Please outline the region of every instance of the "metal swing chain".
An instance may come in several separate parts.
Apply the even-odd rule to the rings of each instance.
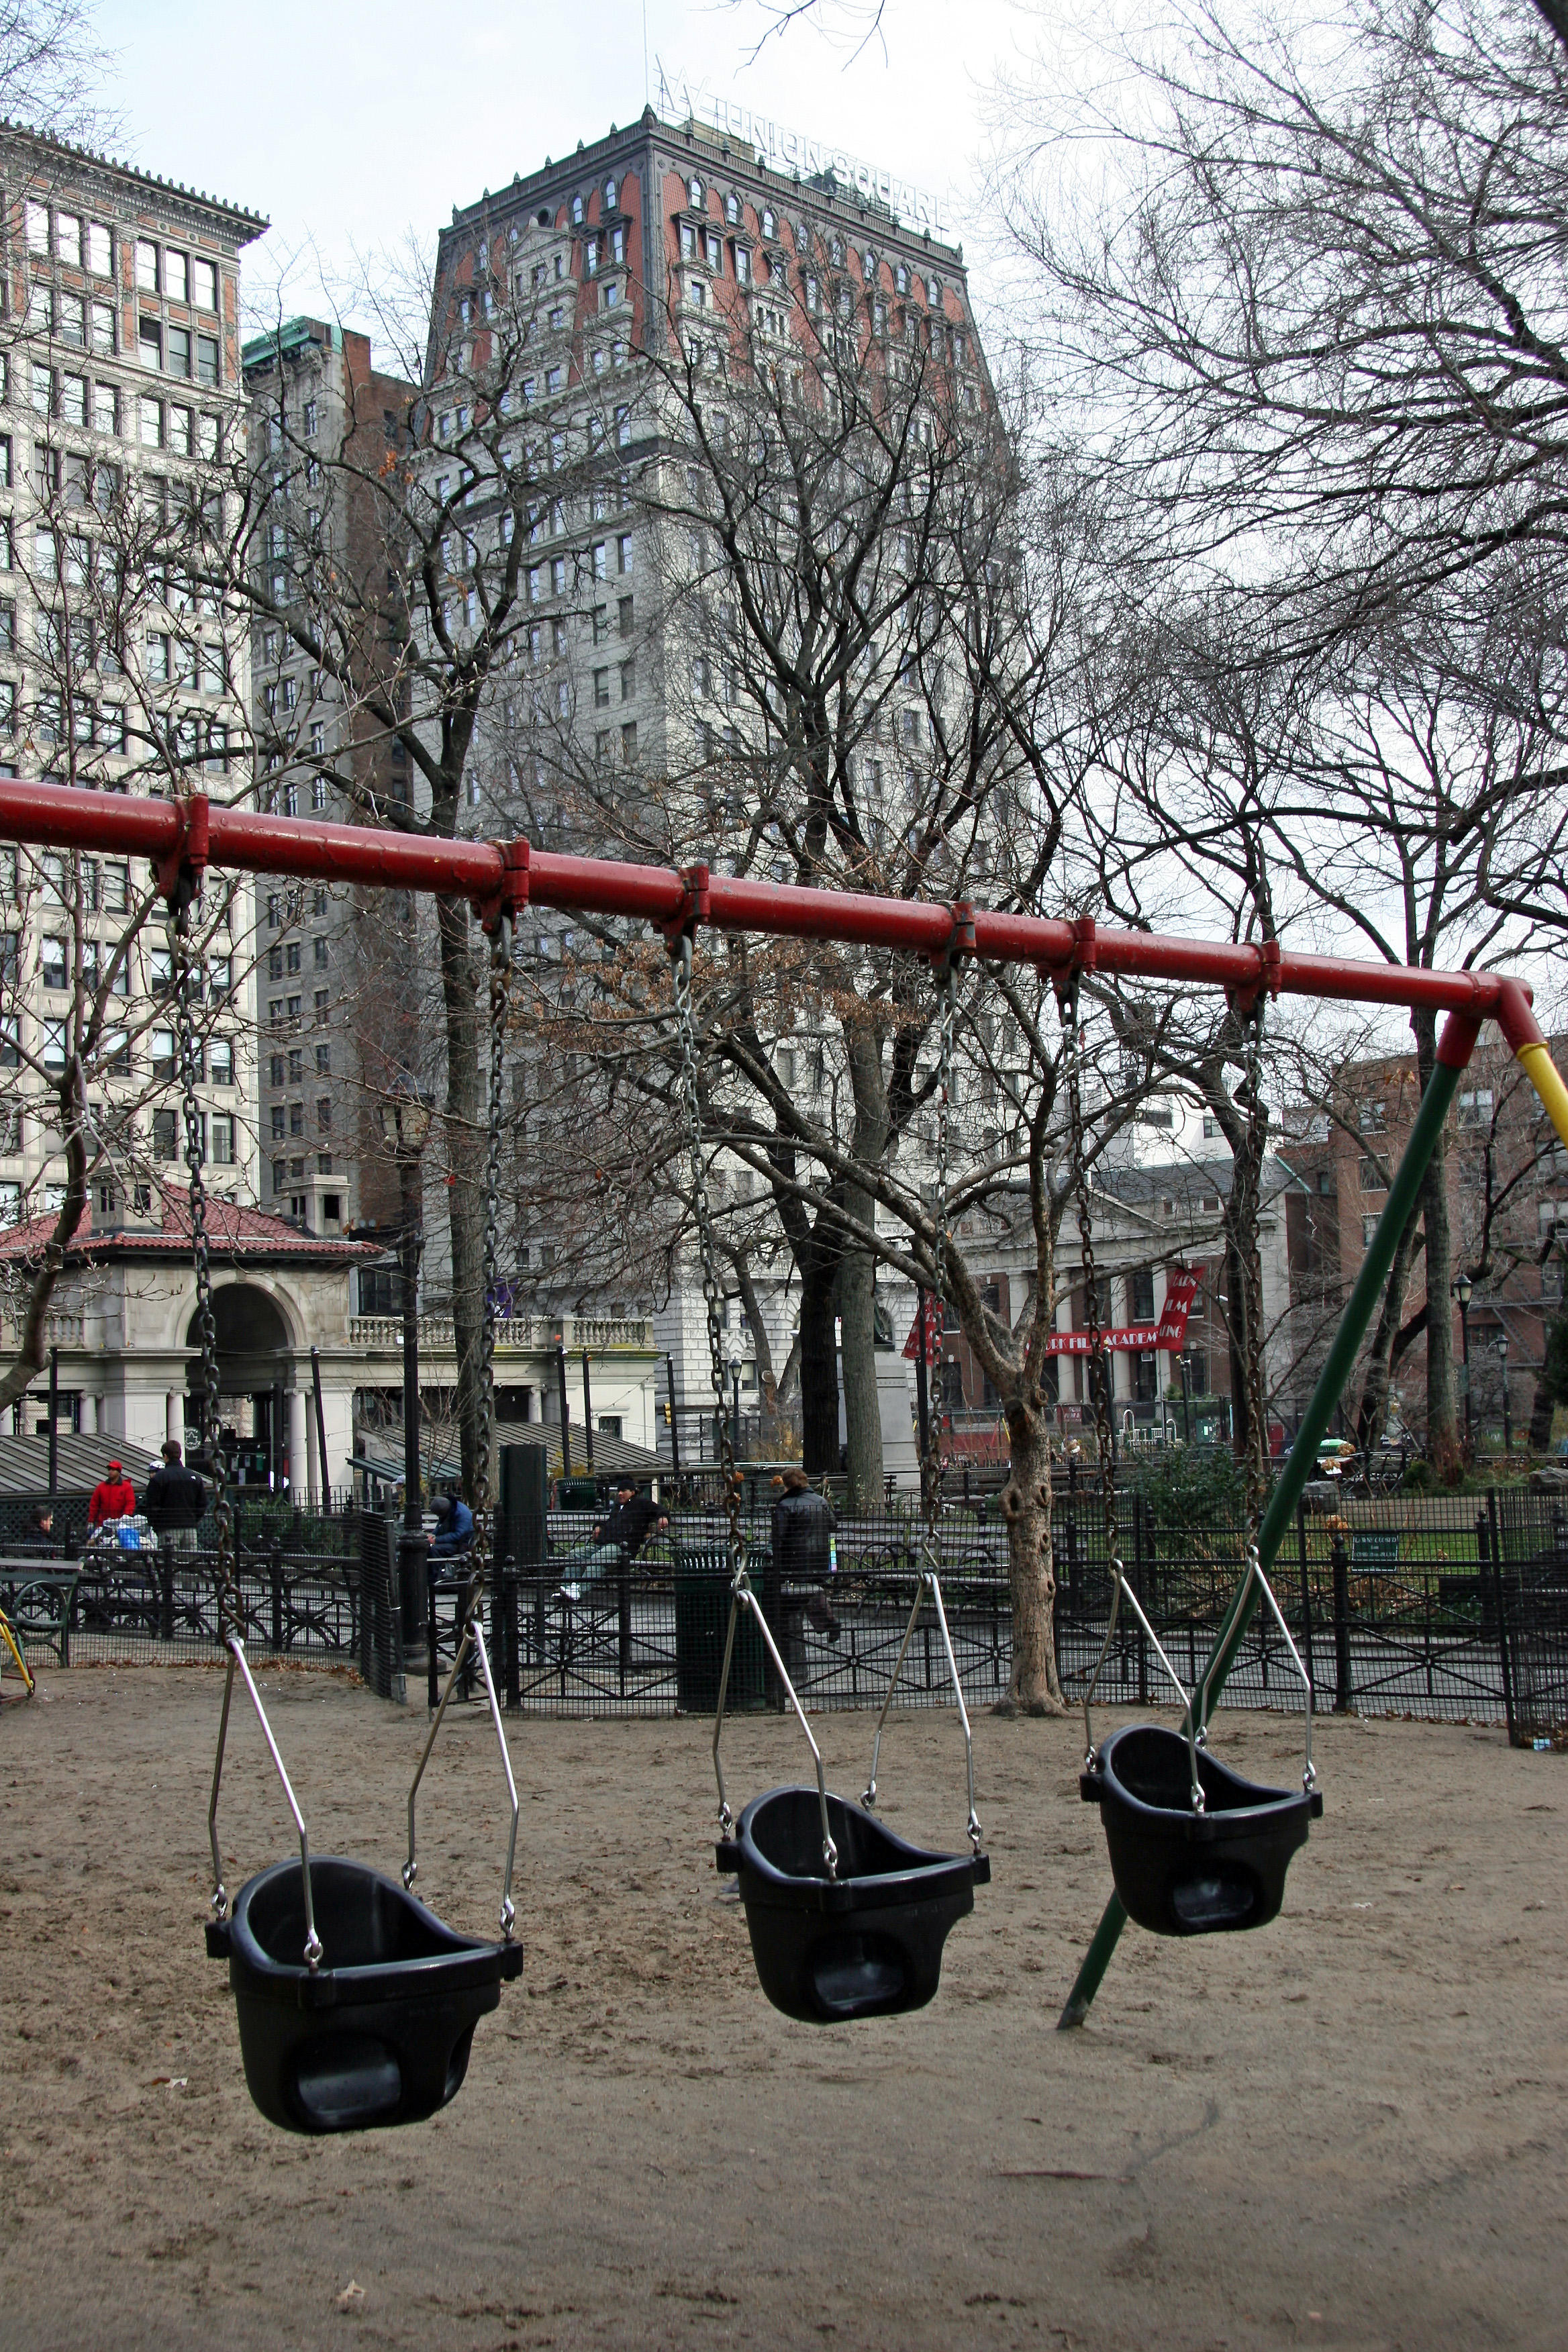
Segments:
[[[678,1082],[685,1119],[690,1192],[696,1215],[712,1386],[719,1411],[719,1448],[725,1491],[731,1601],[721,1668],[712,1749],[719,1795],[719,1820],[723,1838],[731,1838],[734,1825],[719,1753],[725,1702],[740,1612],[748,1607],[816,1760],[824,1864],[830,1880],[837,1875],[838,1850],[831,1832],[824,1766],[819,1747],[750,1584],[741,1517],[741,1485],[724,1399],[721,1303],[710,1203],[705,1167],[698,1074],[699,1054],[693,1003],[693,942],[689,930],[668,941],[679,1046]]]
[[[1265,1503],[1268,1480],[1260,1256],[1258,1243],[1258,1215],[1261,1206],[1262,1151],[1266,1132],[1262,1060],[1267,999],[1261,990],[1245,1014],[1244,1080],[1247,1126],[1247,1182],[1250,1235],[1239,1250],[1247,1340],[1244,1363],[1248,1423],[1246,1471],[1248,1549],[1255,1554]]]
[[[495,1340],[495,1305],[499,1281],[499,1238],[500,1173],[500,1132],[503,1111],[504,1055],[511,968],[512,926],[503,916],[489,939],[489,1054],[482,1265],[483,1296],[479,1343],[479,1418],[482,1440],[475,1483],[474,1509],[475,1526],[468,1600],[458,1640],[473,1622],[484,1596],[490,1538],[490,1472],[493,1430],[493,1362]]]
[[[1119,1579],[1121,1569],[1106,1371],[1101,1360],[1101,1335],[1097,1274],[1092,1245],[1092,1205],[1086,1155],[1081,1088],[1081,1047],[1078,983],[1075,977],[1062,1008],[1067,1028],[1067,1066],[1070,1158],[1073,1170],[1084,1281],[1086,1326],[1090,1345],[1087,1363],[1099,1453],[1106,1549],[1114,1577]]]
[[[221,1435],[218,1369],[206,1215],[202,1116],[196,1089],[200,1066],[196,1044],[194,998],[198,984],[189,942],[190,898],[184,889],[171,904],[166,931],[175,987],[174,1015],[185,1141],[184,1158],[188,1173],[188,1200],[197,1303],[196,1323],[202,1356],[202,1441],[212,1480],[214,1517],[217,1534],[218,1629],[224,1646],[244,1633],[244,1611],[236,1569],[233,1520]],[[223,1898],[217,1916],[223,1917],[227,1905],[220,1883],[215,1903]]]
[[[1062,1002],[1066,1050],[1070,1159],[1074,1178],[1085,1292],[1085,1319],[1090,1347],[1087,1361],[1099,1451],[1104,1529],[1111,1587],[1106,1634],[1084,1696],[1085,1769],[1093,1771],[1097,1757],[1091,1725],[1092,1700],[1114,1637],[1123,1592],[1185,1706],[1190,1767],[1190,1799],[1194,1813],[1205,1811],[1197,1758],[1199,1738],[1192,1702],[1127,1580],[1120,1549],[1109,1397],[1110,1371],[1103,1360],[1098,1281],[1092,1244],[1092,1202],[1087,1162],[1082,1100],[1079,984],[1076,973]]]
[[[516,1915],[511,1895],[521,1805],[484,1634],[483,1610],[490,1540],[490,1459],[493,1439],[493,1371],[495,1307],[499,1280],[499,1233],[505,1036],[511,970],[512,924],[503,913],[489,938],[489,1049],[479,1362],[480,1447],[474,1485],[474,1535],[468,1557],[468,1579],[455,1633],[454,1658],[416,1769],[407,1801],[408,1852],[401,1874],[404,1887],[411,1891],[417,1876],[416,1802],[420,1786],[454,1691],[471,1651],[476,1654],[502,1761],[510,1814],[500,1918],[504,1942],[512,1942]]]
[[[705,1166],[698,1076],[699,1053],[693,1005],[692,940],[685,932],[671,947],[671,964],[679,1046],[679,1085],[685,1119],[690,1192],[696,1216],[712,1388],[718,1408],[719,1444],[728,1522],[729,1559],[732,1584],[743,1574],[744,1538],[741,1521],[740,1482],[736,1468],[731,1431],[724,1405],[722,1296],[718,1275],[711,1209]]]
[[[950,1209],[951,1096],[956,1020],[956,959],[950,959],[939,973],[939,1044],[937,1150],[932,1252],[933,1268],[933,1309],[937,1327],[938,1365],[942,1364],[942,1335],[945,1328]],[[924,1465],[925,1516],[922,1547],[927,1566],[934,1564],[938,1557],[937,1530],[943,1496],[944,1467],[941,1438],[941,1399],[936,1400],[928,1422],[927,1454]]]

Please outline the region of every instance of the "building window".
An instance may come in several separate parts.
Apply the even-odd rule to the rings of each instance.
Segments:
[[[166,352],[166,368],[169,374],[189,379],[192,372],[192,339],[189,330],[171,325],[167,332]]]
[[[635,657],[620,664],[620,696],[623,702],[635,698],[636,689],[636,664]]]
[[[236,1121],[233,1114],[217,1112],[211,1118],[212,1158],[214,1164],[231,1167],[236,1161]]]
[[[234,1085],[234,1048],[231,1041],[217,1039],[213,1041],[210,1048],[209,1064],[211,1082],[216,1086],[228,1087]]]
[[[330,1097],[321,1097],[317,1101],[317,1129],[320,1134],[331,1134],[332,1123],[332,1106]]]
[[[621,743],[623,761],[629,765],[636,761],[637,751],[637,725],[634,719],[622,725],[621,731]]]
[[[177,1113],[172,1108],[163,1108],[153,1111],[153,1157],[156,1162],[173,1162],[178,1158]]]
[[[220,382],[219,344],[216,338],[198,334],[195,339],[195,380],[204,386],[216,387]]]
[[[216,262],[197,257],[192,262],[195,308],[215,312],[218,310],[218,273]]]

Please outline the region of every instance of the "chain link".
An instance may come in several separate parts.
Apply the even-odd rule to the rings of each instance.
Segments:
[[[489,965],[489,1049],[482,1270],[483,1298],[480,1326],[479,1374],[480,1444],[473,1501],[474,1536],[469,1554],[469,1577],[464,1619],[465,1631],[478,1614],[485,1590],[490,1538],[490,1470],[494,1425],[493,1386],[496,1300],[499,1283],[499,1241],[501,1135],[505,1047],[511,968],[512,924],[504,917],[490,936]]]
[[[696,1216],[712,1386],[719,1411],[719,1442],[727,1513],[730,1568],[732,1583],[738,1583],[744,1571],[744,1538],[741,1519],[741,1480],[736,1467],[730,1421],[725,1410],[722,1303],[704,1156],[699,1085],[699,1052],[693,1004],[692,940],[684,933],[671,947],[671,965],[679,1050],[678,1082],[685,1118],[689,1191]]]
[[[1110,1421],[1108,1399],[1109,1370],[1103,1360],[1098,1283],[1092,1244],[1092,1202],[1086,1152],[1081,1084],[1081,1049],[1078,984],[1075,977],[1063,1005],[1066,1043],[1070,1163],[1074,1175],[1085,1294],[1085,1322],[1089,1342],[1087,1374],[1093,1406],[1100,1475],[1106,1548],[1113,1576],[1121,1565]]]
[[[950,959],[939,972],[939,1046],[937,1153],[933,1230],[933,1299],[938,1365],[942,1364],[942,1336],[945,1328],[950,1236],[950,1178],[952,1078],[956,1022],[956,959]],[[937,1530],[943,1499],[944,1463],[941,1441],[941,1397],[937,1397],[928,1418],[927,1448],[922,1472],[925,1498],[924,1549],[929,1565],[936,1566],[939,1550]]]
[[[1248,1425],[1245,1468],[1248,1535],[1254,1543],[1262,1519],[1268,1483],[1267,1407],[1263,1365],[1263,1310],[1258,1223],[1261,1202],[1262,1158],[1267,1138],[1267,1110],[1263,1092],[1262,1056],[1267,1002],[1262,990],[1244,1014],[1244,1081],[1237,1096],[1247,1109],[1247,1172],[1241,1198],[1237,1204],[1237,1247],[1242,1280],[1244,1318],[1244,1369]]]
[[[243,1608],[236,1570],[233,1521],[221,1436],[219,1379],[207,1226],[203,1120],[197,1092],[199,1064],[195,1033],[195,1004],[199,992],[198,967],[189,952],[190,898],[184,887],[171,905],[166,931],[175,987],[174,1017],[185,1142],[189,1210],[197,1303],[196,1324],[201,1351],[203,1380],[201,1404],[202,1445],[212,1479],[214,1517],[217,1536],[218,1613],[220,1636],[226,1643],[244,1632]]]

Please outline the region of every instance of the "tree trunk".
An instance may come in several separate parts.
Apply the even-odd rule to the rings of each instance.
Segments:
[[[1051,1498],[1048,1444],[1042,1406],[1016,1398],[1004,1406],[1010,1447],[1010,1473],[1000,1499],[1008,1538],[1009,1579],[1013,1617],[1012,1664],[1007,1695],[1001,1712],[1053,1715],[1064,1711],[1054,1647],[1055,1583],[1051,1547]]]
[[[1400,1329],[1410,1265],[1415,1244],[1415,1226],[1413,1219],[1408,1221],[1397,1246],[1382,1302],[1379,1320],[1363,1370],[1362,1392],[1354,1423],[1357,1447],[1364,1454],[1376,1450],[1385,1427],[1395,1345]]]
[[[1440,1133],[1423,1181],[1421,1198],[1426,1261],[1427,1437],[1429,1456],[1442,1476],[1458,1480],[1461,1460],[1456,1405],[1456,1388],[1451,1306],[1452,1258],[1447,1182],[1447,1131]],[[1411,1015],[1416,1036],[1418,1074],[1424,1094],[1436,1064],[1436,1015],[1419,1010]]]
[[[839,1469],[838,1393],[834,1309],[837,1260],[835,1251],[814,1235],[811,1244],[796,1257],[801,1277],[801,1307],[799,1355],[803,1433],[803,1465],[809,1475],[818,1476]]]
[[[480,1386],[480,1348],[483,1310],[483,1261],[485,1149],[485,1099],[480,1073],[477,977],[470,950],[468,909],[461,900],[443,897],[437,901],[446,1046],[445,1123],[451,1259],[451,1301],[458,1379],[458,1420],[463,1490],[471,1506],[477,1493],[481,1466],[488,1471]]]
[[[841,1329],[847,1465],[847,1508],[852,1513],[875,1513],[883,1502],[883,1459],[875,1349],[874,1313],[874,1265],[868,1255],[847,1252],[841,1262],[838,1279],[838,1309]],[[875,1212],[869,1195],[854,1190],[846,1193],[847,1214],[870,1224]]]

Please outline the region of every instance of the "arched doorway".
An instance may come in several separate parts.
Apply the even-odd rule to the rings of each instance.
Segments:
[[[213,1300],[220,1391],[220,1415],[231,1472],[243,1486],[279,1486],[288,1437],[285,1391],[293,1382],[290,1330],[280,1309],[263,1289],[242,1281],[216,1288]],[[199,1399],[204,1379],[196,1314],[193,1313],[184,1336],[188,1350],[186,1422],[193,1432],[200,1428]]]

